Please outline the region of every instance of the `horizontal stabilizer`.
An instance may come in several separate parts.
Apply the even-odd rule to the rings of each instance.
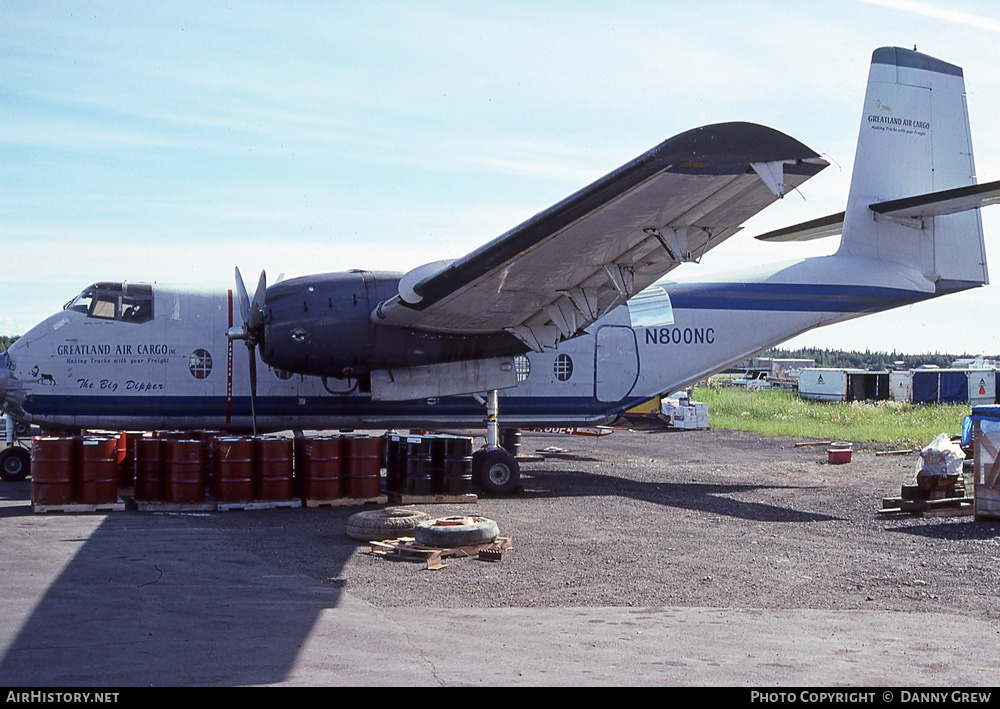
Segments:
[[[957,188],[933,192],[917,196],[887,201],[869,205],[870,209],[877,213],[898,218],[920,218],[947,215],[1000,203],[1000,180],[989,183],[965,186]]]
[[[840,234],[843,227],[845,212],[839,213],[816,219],[756,236],[757,240],[778,242],[806,241]]]
[[[870,204],[869,209],[876,213],[895,218],[924,218],[952,214],[1000,203],[1000,180],[988,183],[932,192],[911,197]],[[756,240],[776,242],[806,241],[840,234],[843,228],[845,212],[834,214],[756,236]]]

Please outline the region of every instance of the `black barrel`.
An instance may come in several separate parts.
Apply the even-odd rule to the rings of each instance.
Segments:
[[[449,436],[442,438],[441,445],[442,462],[441,467],[442,472],[439,491],[444,494],[451,495],[459,495],[471,493],[473,486],[472,463],[472,440],[467,438]]]
[[[405,441],[405,460],[404,464],[405,478],[405,490],[407,494],[416,495],[431,495],[434,491],[432,469],[432,458],[431,447],[433,436],[408,436]]]

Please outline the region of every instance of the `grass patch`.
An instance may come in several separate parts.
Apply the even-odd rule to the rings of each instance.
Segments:
[[[696,388],[693,395],[694,400],[708,403],[711,425],[716,428],[747,431],[769,436],[839,440],[897,448],[923,448],[942,432],[952,435],[960,434],[963,418],[972,411],[968,404],[918,405],[888,401],[880,402],[820,402],[804,400],[796,393],[777,390],[748,391],[737,387],[709,386]]]

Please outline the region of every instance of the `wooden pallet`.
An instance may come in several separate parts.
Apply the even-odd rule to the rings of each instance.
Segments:
[[[213,501],[209,501],[185,503],[180,503],[161,501],[151,501],[133,500],[131,503],[137,511],[142,512],[177,513],[202,512],[212,512],[216,511],[216,503]]]
[[[302,500],[296,498],[288,500],[258,500],[243,502],[219,502],[215,504],[218,511],[245,510],[279,509],[280,508],[299,508],[303,506]]]
[[[455,495],[440,494],[420,495],[390,492],[388,494],[389,501],[393,504],[438,504],[442,503],[455,504],[474,504],[478,502],[478,495],[470,493]]]
[[[442,559],[453,557],[478,557],[481,551],[486,551],[488,556],[500,556],[504,550],[512,549],[512,542],[510,538],[498,537],[491,542],[481,544],[450,548],[439,548],[429,547],[419,544],[411,537],[402,537],[397,539],[381,541],[371,541],[368,553],[375,555],[402,560],[425,560],[427,569],[439,569],[445,566]]]
[[[304,499],[304,505],[309,508],[322,507],[361,506],[368,505],[383,505],[388,503],[389,499],[388,495],[379,495],[379,496],[364,498],[347,498],[347,497],[331,499]]]
[[[883,498],[883,507],[878,511],[883,514],[902,513],[916,514],[922,517],[961,516],[973,514],[973,498],[967,497],[957,497],[937,499],[916,500],[899,498]]]
[[[99,504],[74,503],[60,504],[49,504],[31,503],[32,511],[37,514],[58,512],[69,513],[104,512],[121,511],[125,511],[125,502],[119,498],[116,502],[103,503]]]

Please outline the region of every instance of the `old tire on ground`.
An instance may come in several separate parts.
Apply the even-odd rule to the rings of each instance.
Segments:
[[[518,488],[520,477],[520,468],[514,456],[502,448],[493,448],[479,451],[473,455],[473,477],[477,485],[485,492],[491,494],[509,494]]]
[[[448,548],[486,543],[493,541],[499,535],[498,527],[495,521],[486,518],[461,516],[441,518],[422,522],[415,526],[413,532],[414,539],[419,543],[429,547]]]
[[[353,515],[347,520],[346,534],[353,539],[364,541],[375,541],[393,539],[403,536],[411,536],[415,524],[431,519],[426,513],[404,508],[387,508],[383,509],[363,511]]]
[[[7,481],[20,481],[26,479],[30,472],[30,453],[27,449],[16,446],[10,446],[0,451],[0,479]]]

